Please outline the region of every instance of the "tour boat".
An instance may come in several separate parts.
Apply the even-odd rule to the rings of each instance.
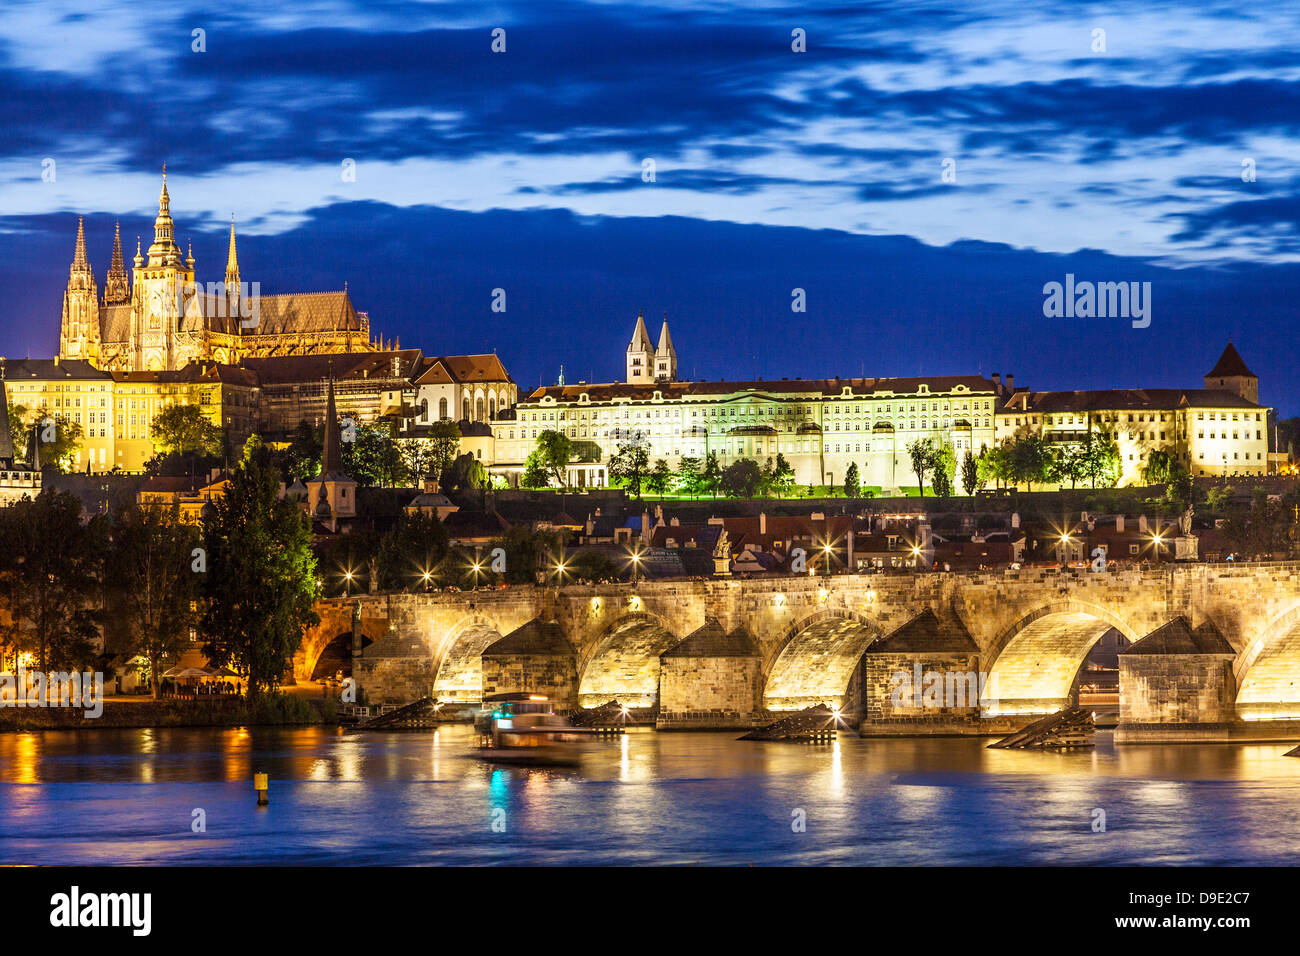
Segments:
[[[549,698],[543,695],[511,693],[487,696],[475,723],[479,736],[479,746],[472,756],[489,762],[529,766],[578,766],[581,761],[580,743],[592,735],[593,731],[573,726],[562,716],[555,713]]]

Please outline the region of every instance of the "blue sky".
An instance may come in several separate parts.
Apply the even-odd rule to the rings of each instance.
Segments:
[[[1294,157],[1300,156],[1300,63],[1288,43],[1300,33],[1300,8],[1247,5],[965,3],[961,5],[780,3],[381,2],[69,4],[45,0],[0,6],[0,294],[9,305],[0,328],[0,355],[51,355],[78,213],[86,215],[90,255],[102,284],[116,218],[129,245],[149,235],[164,161],[180,240],[192,238],[201,279],[222,278],[225,223],[237,217],[244,275],[269,292],[348,287],[376,330],[432,353],[497,350],[520,384],[618,376],[638,308],[656,321],[667,310],[684,375],[701,379],[1011,372],[1032,388],[1196,385],[1230,336],[1261,379],[1261,399],[1293,415],[1300,208]],[[1152,321],[1044,318],[1042,286],[1070,272],[1082,281],[1152,281]],[[791,289],[806,289],[807,312],[791,312]],[[496,287],[507,290],[506,314],[489,310]],[[794,29],[806,31],[806,53],[790,50]],[[490,51],[496,27],[506,30],[506,52]],[[205,30],[206,52],[193,52],[193,30]],[[41,179],[44,159],[55,160],[55,181]],[[355,182],[340,176],[345,159],[355,162]]]

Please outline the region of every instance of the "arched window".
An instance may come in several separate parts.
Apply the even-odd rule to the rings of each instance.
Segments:
[[[462,418],[465,420],[469,420],[471,416],[471,405],[469,396],[465,396],[463,399]]]
[[[448,400],[444,397],[439,400],[439,418],[444,419],[448,418]]]
[[[422,399],[420,402],[420,417],[426,422],[428,421],[429,411],[429,404],[427,399]]]
[[[488,415],[490,419],[496,417],[496,397],[493,395],[488,398]]]
[[[484,421],[484,411],[485,407],[483,398],[479,397],[476,402],[475,409],[475,421]]]

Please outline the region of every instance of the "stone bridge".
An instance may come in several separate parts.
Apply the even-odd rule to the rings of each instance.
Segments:
[[[369,701],[397,703],[429,693],[445,702],[473,702],[492,692],[541,691],[570,706],[594,706],[615,698],[628,706],[655,706],[669,724],[672,714],[707,725],[744,724],[766,713],[825,703],[886,727],[924,721],[982,726],[1052,712],[1075,698],[1082,660],[1111,627],[1139,645],[1121,657],[1121,721],[1136,726],[1300,719],[1300,562],[1232,565],[1184,564],[1109,572],[1051,569],[972,573],[867,574],[552,587],[517,587],[456,593],[362,595],[320,603],[321,625],[312,631],[294,663],[295,677],[309,679],[326,649],[350,644],[356,607],[363,648],[351,666]],[[982,691],[967,699],[891,700],[900,670],[919,677],[982,674]]]

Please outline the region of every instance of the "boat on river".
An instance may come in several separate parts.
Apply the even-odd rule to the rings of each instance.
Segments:
[[[528,766],[576,766],[581,763],[582,745],[598,732],[591,729],[575,727],[563,716],[555,713],[552,703],[546,695],[518,693],[491,695],[486,698],[475,722],[479,737],[478,749],[471,754],[478,759],[495,763]]]

